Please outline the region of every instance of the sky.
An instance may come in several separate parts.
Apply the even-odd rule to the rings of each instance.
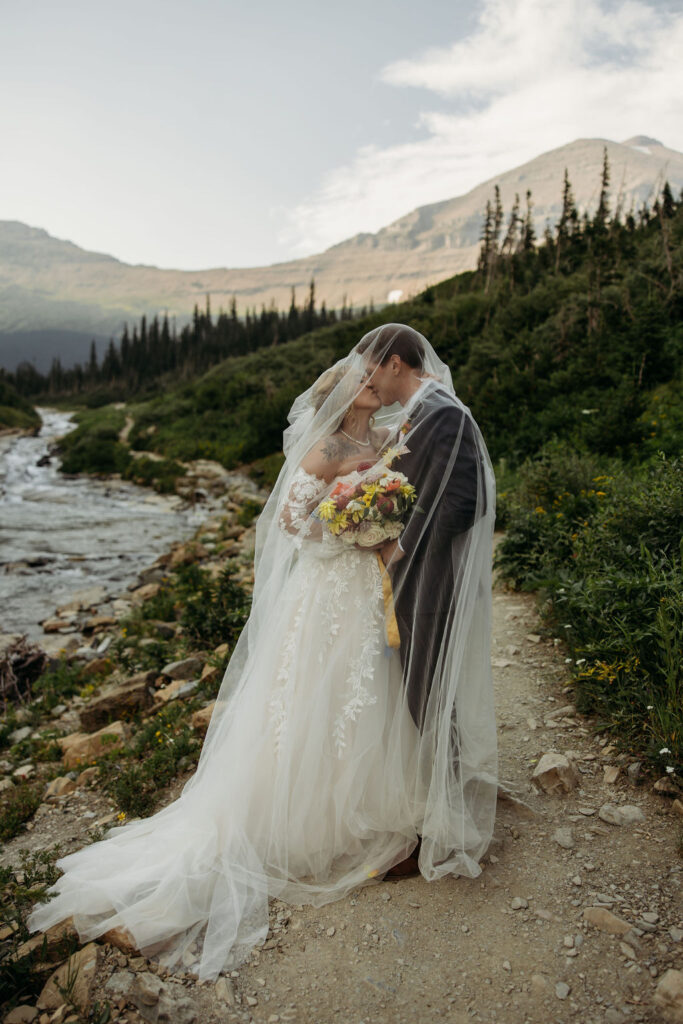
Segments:
[[[117,0],[116,4],[79,0],[0,0],[0,220],[17,220],[129,263],[184,269],[257,266],[313,254],[362,231],[375,231],[418,206],[463,194],[486,179],[582,136],[623,140],[639,133],[655,137],[671,148],[683,151],[683,0],[347,0],[342,4],[308,0],[181,0]]]

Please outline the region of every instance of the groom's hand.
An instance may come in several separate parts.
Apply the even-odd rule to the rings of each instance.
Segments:
[[[398,544],[398,540],[392,540],[383,545],[381,549],[381,554],[385,565],[389,566],[390,562],[396,562],[403,558],[405,554]]]

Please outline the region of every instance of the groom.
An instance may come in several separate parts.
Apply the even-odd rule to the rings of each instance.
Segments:
[[[404,681],[409,709],[417,727],[423,731],[426,710],[433,689],[448,661],[448,640],[455,616],[463,614],[457,605],[467,558],[471,526],[487,510],[483,486],[482,459],[473,419],[438,380],[424,375],[424,348],[419,333],[404,325],[387,325],[390,336],[373,360],[373,351],[367,351],[367,375],[383,405],[401,404],[406,418],[403,431],[408,452],[400,456],[398,466],[417,490],[417,502],[399,539],[382,547],[382,558],[391,571]],[[388,873],[397,876],[415,873],[417,867],[416,852]]]

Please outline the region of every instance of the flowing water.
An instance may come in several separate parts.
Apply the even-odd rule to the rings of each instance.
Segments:
[[[119,593],[176,540],[188,538],[210,511],[211,505],[191,507],[176,495],[165,496],[125,481],[96,479],[86,476],[69,477],[59,473],[59,459],[48,454],[52,442],[72,428],[72,414],[43,408],[38,410],[44,422],[38,436],[8,435],[0,436],[0,633],[24,633],[37,641],[43,634],[39,621],[52,615],[56,606],[68,602],[74,593],[87,587],[102,586],[109,597]]]

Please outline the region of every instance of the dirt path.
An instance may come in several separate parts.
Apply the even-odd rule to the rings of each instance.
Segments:
[[[231,985],[165,980],[170,992],[190,999],[201,1024],[223,1021],[312,1024],[409,1024],[438,1021],[516,1024],[652,1022],[662,1020],[652,1001],[657,980],[668,967],[683,968],[683,865],[678,850],[681,820],[672,813],[670,801],[629,780],[626,767],[578,715],[559,711],[569,704],[565,659],[553,640],[540,640],[533,597],[495,590],[493,662],[500,744],[500,773],[533,809],[533,815],[501,800],[495,838],[478,879],[451,878],[428,884],[419,878],[364,887],[350,898],[320,909],[274,906],[269,946],[232,974]],[[93,821],[110,809],[104,797],[87,791],[58,808],[39,812],[32,832],[18,837],[6,848],[11,860],[21,847],[47,846],[61,838],[68,850],[81,846]],[[580,787],[562,798],[537,794],[529,784],[534,765],[544,752],[573,752],[580,775]],[[113,999],[104,985],[113,972],[149,970],[149,964],[106,946],[95,997]],[[583,920],[583,909],[600,904],[639,930],[622,937],[601,932]],[[596,813],[604,803],[638,805],[645,815],[642,822],[621,826],[604,823]],[[604,766],[621,764],[621,772],[612,786],[604,781]],[[122,1008],[112,1020],[140,1021],[138,1012]]]

